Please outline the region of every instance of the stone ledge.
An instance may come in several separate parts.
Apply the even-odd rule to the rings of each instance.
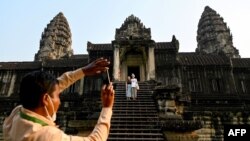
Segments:
[[[97,122],[97,120],[72,120],[68,121],[68,127],[77,128],[90,128],[94,127]]]

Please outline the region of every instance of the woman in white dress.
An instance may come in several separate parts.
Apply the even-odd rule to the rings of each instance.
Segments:
[[[131,78],[129,75],[126,82],[126,94],[127,100],[130,100],[131,98],[131,91],[132,93],[131,86]]]

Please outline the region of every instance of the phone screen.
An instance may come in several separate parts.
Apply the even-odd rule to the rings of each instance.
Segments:
[[[110,80],[108,68],[107,71],[106,70],[107,73],[108,81],[110,84]]]
[[[103,77],[103,84],[107,84],[107,86],[110,82],[110,79],[108,70],[107,69],[106,73],[104,73],[102,77]]]

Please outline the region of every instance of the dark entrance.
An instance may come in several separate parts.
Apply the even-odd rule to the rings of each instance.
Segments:
[[[132,73],[136,74],[135,75],[135,79],[136,77],[139,82],[140,80],[140,70],[139,66],[128,66],[128,76],[131,76]]]

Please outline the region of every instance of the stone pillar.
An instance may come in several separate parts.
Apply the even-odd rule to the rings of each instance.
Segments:
[[[118,80],[119,82],[120,78],[120,58],[119,54],[120,56],[119,50],[119,46],[118,45],[114,45],[114,53],[112,54],[114,54],[113,58],[114,58],[113,62],[114,60],[113,65],[113,76],[114,80]]]
[[[152,46],[151,45],[148,49],[148,69],[147,73],[148,71],[147,76],[147,80],[155,80],[155,60],[154,51],[154,47]]]
[[[13,73],[12,72],[10,85],[7,96],[11,96],[11,95],[13,92],[16,79],[16,75],[17,74]]]

